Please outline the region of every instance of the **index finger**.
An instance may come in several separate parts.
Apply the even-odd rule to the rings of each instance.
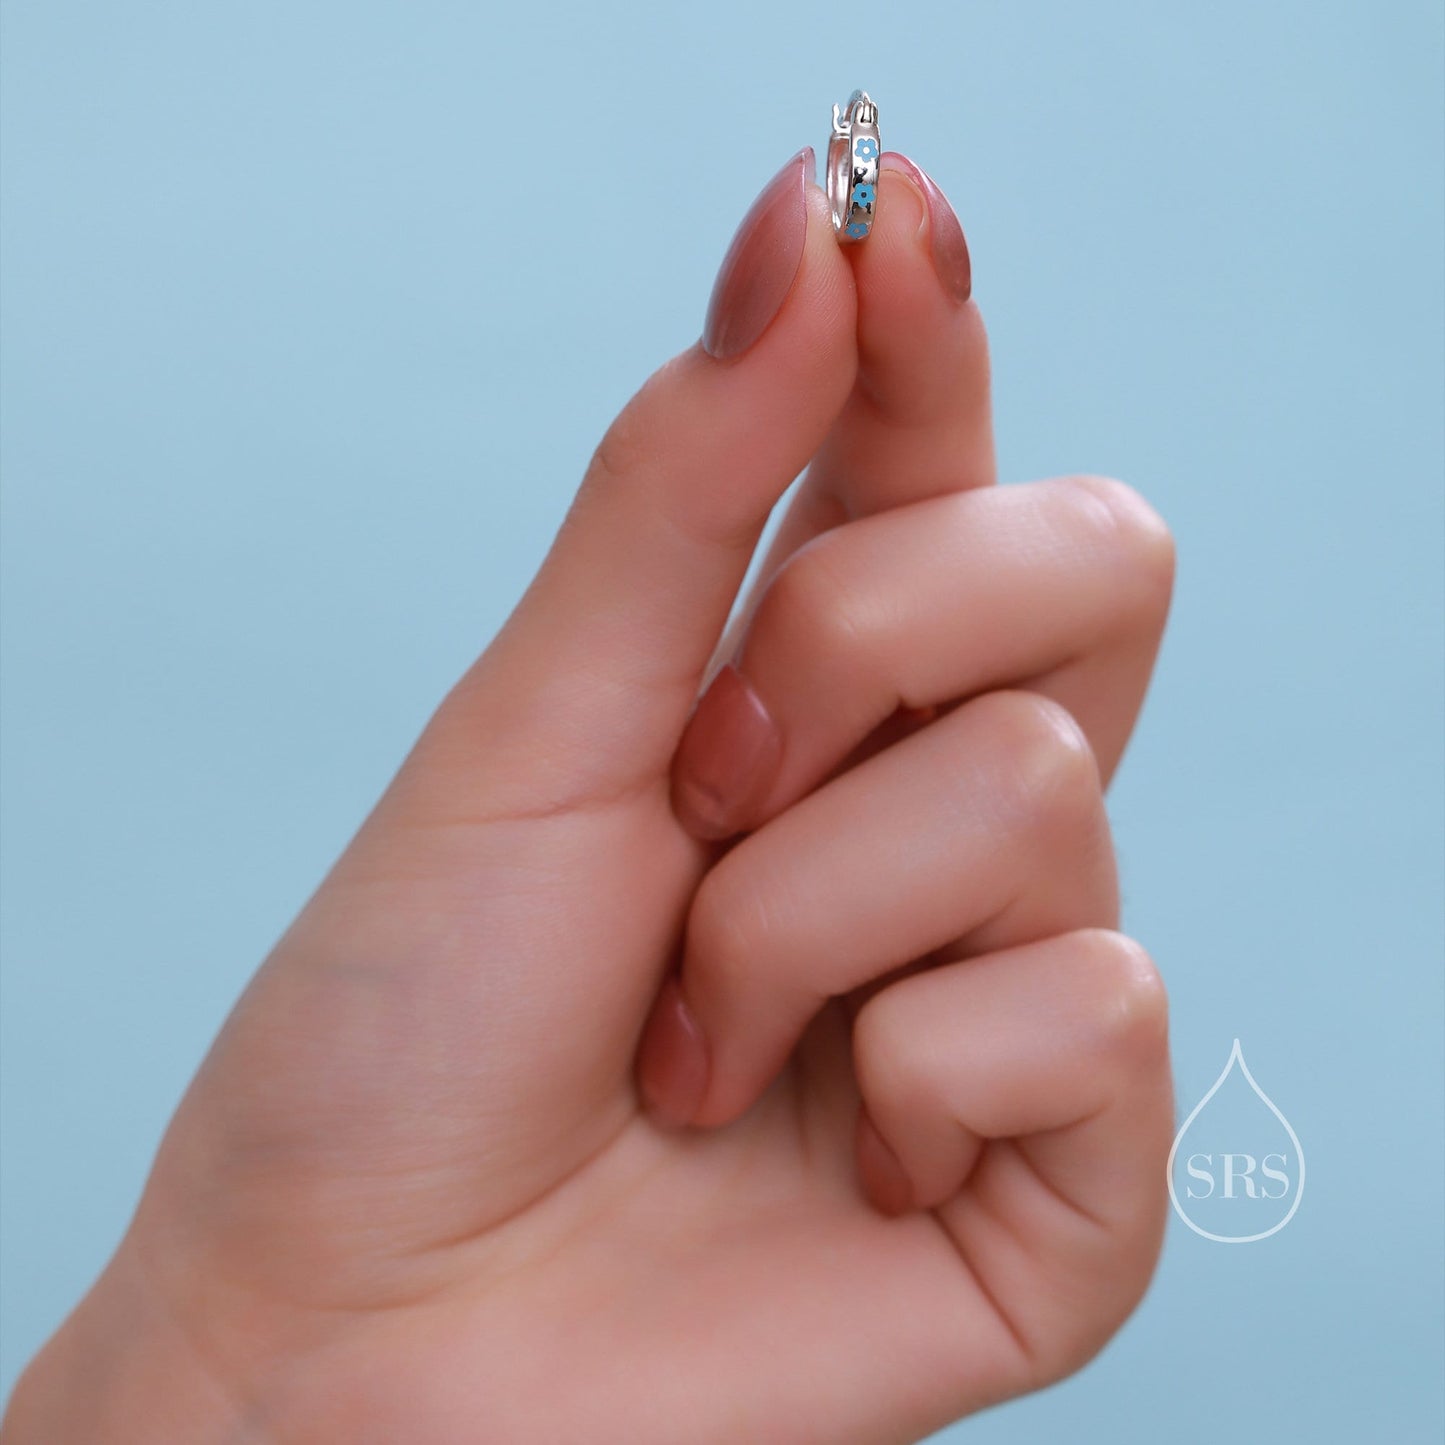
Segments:
[[[811,465],[777,533],[733,636],[778,568],[813,536],[845,521],[950,492],[990,485],[995,481],[988,346],[982,318],[972,298],[972,267],[963,228],[941,189],[910,158],[890,151],[882,157],[877,220],[866,243],[844,249],[854,268],[857,296],[858,375],[852,392]]]

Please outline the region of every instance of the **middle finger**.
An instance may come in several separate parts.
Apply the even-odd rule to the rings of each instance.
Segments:
[[[866,243],[846,248],[857,286],[858,375],[854,388],[788,508],[745,605],[718,655],[726,658],[768,581],[784,562],[816,535],[846,521],[941,494],[990,485],[995,479],[987,339],[980,312],[971,298],[972,276],[968,247],[957,216],[937,185],[910,159],[892,151],[882,156],[877,221]]]
[[[999,686],[1026,686],[1063,704],[1079,720],[1107,780],[1119,758],[1141,704],[1167,611],[1172,573],[1172,545],[1161,519],[1130,488],[1103,478],[1075,477],[936,498],[836,528],[792,557],[768,587],[745,637],[737,664],[724,670],[698,706],[673,761],[673,797],[679,817],[697,837],[727,837],[773,817],[837,769],[897,708],[936,708]]]

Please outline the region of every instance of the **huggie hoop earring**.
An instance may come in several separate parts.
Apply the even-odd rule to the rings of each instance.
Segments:
[[[880,146],[877,108],[865,91],[855,90],[842,110],[835,104],[832,109],[832,125],[827,154],[827,189],[835,233],[841,244],[863,241],[869,234],[876,218]]]

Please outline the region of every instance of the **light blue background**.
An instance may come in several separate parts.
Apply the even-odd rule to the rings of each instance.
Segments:
[[[1105,1356],[1072,1382],[959,1427],[952,1441],[1438,1440],[1441,1426],[1442,415],[1442,30],[1438,4],[741,4],[686,7],[319,3],[10,3],[4,9],[4,577],[3,1372],[7,1385],[102,1264],[123,1228],[168,1113],[235,994],[356,825],[442,692],[503,620],[546,546],[598,434],[646,373],[697,335],[713,269],[752,194],[793,149],[824,138],[830,104],[863,83],[881,103],[886,141],[929,166],[961,211],[994,341],[1001,464],[1010,479],[1084,468],[1123,475],[1173,522],[1182,555],[1177,607],[1155,692],[1113,797],[1131,929],[1154,950],[1171,984],[1181,1118],[1215,1078],[1237,1034],[1256,1076],[1295,1125],[1309,1160],[1308,1193],[1289,1229],[1262,1244],[1226,1249],[1174,1226],[1153,1294]]]

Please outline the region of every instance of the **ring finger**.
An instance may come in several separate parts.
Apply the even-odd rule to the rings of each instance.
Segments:
[[[742,1114],[776,1075],[809,1021],[831,997],[844,995],[948,944],[963,953],[1007,947],[1079,928],[1115,926],[1118,888],[1098,772],[1089,744],[1065,709],[1031,692],[995,692],[974,700],[829,783],[738,844],[707,874],[692,903],[680,975],[663,986],[642,1050],[639,1081],[654,1112],[670,1121],[718,1125]]]

